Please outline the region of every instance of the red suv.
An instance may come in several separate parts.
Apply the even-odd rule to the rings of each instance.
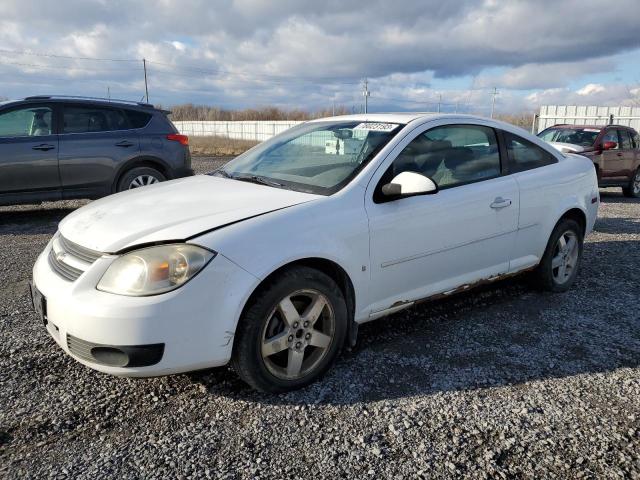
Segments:
[[[588,157],[594,162],[597,172],[600,187],[608,187],[617,186],[621,187],[625,196],[640,198],[640,135],[631,127],[617,125],[597,126],[571,125],[555,125],[539,133],[538,137],[550,143],[563,152],[577,153]]]

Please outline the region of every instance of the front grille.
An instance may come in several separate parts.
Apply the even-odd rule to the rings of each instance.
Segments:
[[[86,262],[91,264],[101,257],[102,253],[92,250],[86,248],[76,244],[60,236],[59,238],[61,247],[68,253],[75,257],[80,259]]]
[[[92,265],[96,260],[102,256],[102,253],[91,250],[76,244],[66,239],[60,235],[54,239],[48,258],[49,264],[54,271],[63,278],[70,281],[74,281]]]
[[[57,256],[52,249],[49,254],[48,259],[51,267],[57,274],[66,279],[70,281],[74,281],[84,272],[81,270],[68,265],[61,260]]]

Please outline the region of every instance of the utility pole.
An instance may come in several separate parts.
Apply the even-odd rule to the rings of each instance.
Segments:
[[[442,95],[440,92],[438,95],[439,99],[438,100],[437,112],[440,113],[441,111]]]
[[[111,97],[110,94],[110,86],[107,86],[107,97],[110,102]]]
[[[364,104],[364,114],[368,113],[368,97],[370,96],[370,92],[368,89],[368,81],[366,77],[365,76],[363,88]]]
[[[145,89],[146,103],[149,103],[148,86],[147,76],[146,59],[143,58],[144,77],[145,83]]]
[[[494,116],[495,108],[496,96],[500,93],[496,90],[498,89],[494,87],[494,89],[492,93],[491,92],[492,98],[491,117],[492,119]]]

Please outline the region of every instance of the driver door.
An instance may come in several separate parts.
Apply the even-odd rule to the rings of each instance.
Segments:
[[[370,227],[371,289],[371,315],[375,317],[393,310],[395,306],[444,292],[507,272],[518,224],[519,192],[515,179],[502,175],[501,157],[495,130],[478,124],[445,124],[417,132],[400,143],[375,175],[367,190],[365,204]],[[388,200],[381,193],[381,186],[403,171],[413,171],[431,177],[441,189],[435,194]]]
[[[36,195],[44,195],[42,199],[57,199],[60,195],[60,181],[58,169],[58,137],[54,128],[55,117],[54,112],[54,105],[29,103],[0,112],[0,195],[7,197],[18,194],[29,193]]]

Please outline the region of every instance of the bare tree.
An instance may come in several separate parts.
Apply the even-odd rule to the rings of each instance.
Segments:
[[[530,131],[533,120],[535,113],[531,112],[524,111],[516,114],[497,114],[495,117],[496,119],[518,126]]]
[[[334,108],[328,108],[312,112],[299,109],[285,110],[277,107],[269,106],[256,109],[232,110],[226,110],[215,106],[199,105],[189,104],[176,105],[168,108],[172,112],[171,116],[172,120],[177,121],[189,120],[194,121],[256,121],[267,120],[271,121],[284,120],[308,120],[314,118],[319,118],[333,115]],[[337,106],[335,109],[335,115],[343,115],[348,113],[348,109],[344,106]]]

